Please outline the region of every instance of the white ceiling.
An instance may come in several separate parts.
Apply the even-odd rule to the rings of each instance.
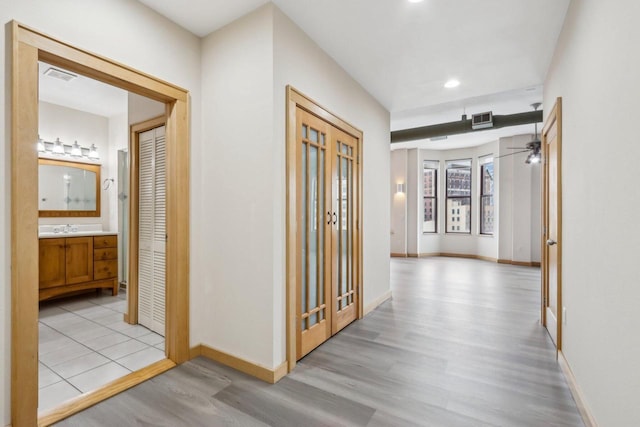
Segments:
[[[542,85],[570,0],[425,0],[419,4],[404,0],[272,0],[276,5],[295,22],[386,108],[391,112],[392,130],[459,119],[464,106],[469,114],[486,111],[502,114],[528,111],[530,103],[542,100]],[[263,0],[138,0],[199,36],[203,36],[267,2]],[[459,138],[458,144],[474,145],[506,133],[512,135],[516,128],[476,133]],[[451,77],[462,81],[456,89],[444,89],[443,84]],[[451,137],[432,148],[448,148],[455,138]],[[418,146],[431,146],[427,141],[421,141]]]
[[[464,109],[468,115],[484,111],[506,114],[530,110],[530,103],[542,101],[542,85],[570,0],[426,0],[419,4],[404,0],[272,0],[276,5],[295,22],[371,94],[391,112],[392,130],[421,126],[459,119]],[[138,0],[197,35],[204,36],[251,11],[269,0]],[[420,141],[402,144],[393,147],[416,146],[441,149],[479,144],[517,133],[533,133],[533,125],[449,137],[439,142]],[[455,89],[444,89],[443,84],[450,78],[457,78],[462,84]],[[109,104],[102,93],[98,98],[105,107]],[[59,90],[55,96],[62,97],[68,90]]]

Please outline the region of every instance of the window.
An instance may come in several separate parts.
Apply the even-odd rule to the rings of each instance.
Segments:
[[[423,233],[437,233],[437,171],[440,164],[436,161],[423,161]]]
[[[452,212],[446,216],[446,231],[458,233],[471,233],[471,159],[465,159],[466,160],[447,161],[446,166],[446,194],[447,212]],[[453,225],[454,220],[458,225]]]
[[[494,201],[493,197],[494,189],[494,166],[492,156],[481,160],[481,165],[480,176],[481,180],[480,197],[480,234],[492,235],[494,232]]]

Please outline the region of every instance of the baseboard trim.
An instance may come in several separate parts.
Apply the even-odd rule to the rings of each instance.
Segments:
[[[405,253],[391,253],[390,256],[393,257],[402,258],[406,258],[407,256],[407,254]]]
[[[503,259],[498,259],[497,262],[501,264],[506,264],[519,266],[534,267],[540,267],[542,263],[533,261],[531,262],[522,261],[518,261]]]
[[[38,426],[48,426],[58,422],[70,416],[94,405],[160,374],[176,366],[174,362],[168,359],[164,359],[142,369],[115,380],[93,391],[82,394],[73,399],[68,401],[57,407],[38,416]]]
[[[365,316],[375,309],[384,302],[392,297],[392,293],[391,290],[390,290],[385,293],[367,305],[364,309],[363,317],[364,316]]]
[[[478,255],[470,254],[447,253],[440,253],[439,256],[447,257],[451,257],[462,258],[471,259],[482,260],[492,262],[497,262],[497,259],[495,258]]]
[[[583,393],[578,385],[571,369],[562,351],[558,351],[558,362],[569,386],[572,395],[576,403],[576,405],[586,427],[599,427],[587,405]]]
[[[274,369],[270,369],[224,352],[210,347],[203,344],[190,348],[190,357],[193,358],[200,356],[207,358],[259,379],[268,383],[274,384],[287,374],[287,362],[285,361]]]

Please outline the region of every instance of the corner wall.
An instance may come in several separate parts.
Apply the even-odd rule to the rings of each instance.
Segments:
[[[640,154],[638,136],[640,58],[633,42],[640,39],[640,3],[634,0],[605,1],[591,0],[572,0],[544,86],[545,114],[549,113],[557,97],[562,96],[562,201],[563,303],[567,310],[567,319],[563,327],[563,352],[595,420],[601,426],[640,426],[640,370],[637,365],[640,358],[640,292],[638,266],[640,250],[640,229],[637,224],[640,201],[638,194],[638,161]]]
[[[274,161],[279,172],[274,183],[279,196],[276,200],[274,229],[278,230],[274,244],[274,263],[276,267],[275,318],[276,333],[275,358],[284,361],[285,351],[285,284],[284,280],[285,262],[285,140],[285,88],[288,83],[336,115],[363,131],[363,215],[362,222],[363,254],[363,304],[366,309],[390,292],[390,262],[389,258],[390,242],[389,228],[390,220],[390,196],[388,192],[390,176],[390,113],[367,92],[280,10],[274,7],[274,48],[275,142]]]
[[[203,169],[203,180],[208,183],[202,210],[212,213],[212,219],[199,230],[204,239],[210,243],[207,249],[209,268],[200,278],[203,295],[209,303],[195,314],[198,323],[208,327],[197,331],[193,340],[272,370],[286,360],[285,210],[286,206],[285,150],[286,146],[286,86],[291,85],[363,131],[364,199],[363,237],[364,241],[364,305],[374,301],[389,290],[389,203],[387,189],[389,178],[389,114],[273,4],[269,3],[206,37],[203,42],[203,133],[209,142],[202,150],[209,167]]]
[[[198,38],[138,2],[127,0],[94,0],[87,2],[64,0],[45,2],[34,0],[3,1],[0,10],[0,21],[4,26],[0,34],[0,57],[4,63],[0,70],[0,78],[4,88],[0,110],[0,167],[3,174],[0,187],[0,297],[0,424],[5,425],[10,422],[11,304],[11,280],[10,267],[11,245],[11,169],[10,165],[11,151],[11,71],[11,45],[9,37],[10,20],[15,20],[66,42],[110,58],[183,87],[190,91],[192,99],[191,118],[191,148],[192,158],[199,158],[200,132],[200,109],[199,105],[200,85],[200,42]],[[197,232],[200,217],[192,207],[192,278],[203,269],[198,264],[198,253],[202,252]],[[192,193],[200,194],[199,171],[192,163]],[[166,59],[166,52],[171,52],[171,62]],[[192,296],[191,301],[198,301],[198,294]]]

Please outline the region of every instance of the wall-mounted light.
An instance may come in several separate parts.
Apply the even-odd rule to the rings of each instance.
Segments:
[[[404,183],[397,183],[396,186],[396,193],[405,193],[406,191],[406,184]]]
[[[71,151],[71,156],[74,157],[82,157],[82,151],[80,146],[76,140],[72,146]]]
[[[100,158],[96,147],[95,144],[92,144],[88,155],[89,158],[92,159],[96,160]]]
[[[92,144],[90,148],[84,147],[79,144],[77,140],[71,145],[66,145],[58,138],[56,138],[55,142],[49,142],[44,140],[39,137],[37,144],[37,149],[40,156],[45,158],[53,155],[54,158],[59,156],[64,157],[71,157],[75,159],[82,159],[96,161],[100,159],[99,153],[95,144]]]
[[[59,138],[56,138],[56,141],[54,142],[52,152],[55,154],[64,154],[64,148],[62,143]]]
[[[39,135],[38,136],[37,148],[38,152],[44,152],[45,150],[45,145],[44,140],[41,139]]]

